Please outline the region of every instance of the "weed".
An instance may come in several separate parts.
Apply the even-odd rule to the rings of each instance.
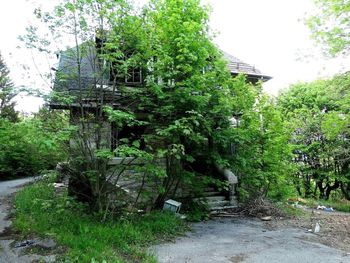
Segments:
[[[161,240],[167,240],[177,235],[186,229],[186,225],[178,218],[172,214],[157,212],[144,215],[131,215],[123,216],[117,220],[101,223],[95,216],[84,213],[84,209],[72,201],[66,194],[57,196],[53,187],[46,182],[40,182],[25,188],[16,195],[15,203],[16,207],[16,218],[14,224],[15,228],[26,234],[35,233],[44,236],[48,236],[55,239],[59,245],[63,245],[67,248],[67,252],[61,260],[71,262],[156,262],[155,258],[147,252],[147,247]]]

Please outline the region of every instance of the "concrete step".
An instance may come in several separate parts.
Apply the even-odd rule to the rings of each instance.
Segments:
[[[213,191],[209,191],[207,192],[203,192],[203,196],[205,197],[212,196],[219,196],[222,194],[219,192]]]
[[[207,204],[209,207],[210,208],[215,207],[219,207],[228,205],[231,203],[227,200],[222,200],[224,201],[219,201],[207,202]]]
[[[212,213],[214,212],[215,214],[215,211],[223,211],[229,209],[233,209],[239,207],[236,205],[225,205],[227,206],[222,206],[210,207],[211,214]]]
[[[224,196],[217,195],[215,196],[209,196],[197,198],[194,198],[195,201],[198,201],[209,202],[207,203],[212,202],[223,201],[227,198]]]

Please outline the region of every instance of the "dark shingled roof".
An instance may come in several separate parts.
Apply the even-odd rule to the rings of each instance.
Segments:
[[[76,70],[78,66],[76,59],[76,50],[72,48],[67,50],[60,53],[59,66],[56,75],[61,77],[56,78],[55,85],[55,90],[62,89],[66,89],[73,90],[78,89],[78,80],[76,74]],[[257,69],[253,66],[244,62],[233,56],[225,52],[222,52],[223,56],[228,62],[227,66],[231,73],[234,77],[240,73],[246,74],[248,81],[254,84],[261,80],[264,81],[271,79],[271,77],[263,74]],[[81,58],[81,62],[80,83],[83,88],[87,88],[93,85],[93,78],[94,74],[96,65],[96,56],[94,47],[87,48],[87,53]],[[105,79],[103,84],[108,84],[109,79]]]
[[[259,70],[253,66],[244,62],[233,56],[225,52],[223,52],[224,57],[228,62],[228,67],[232,75],[237,75],[240,73],[247,75],[248,79],[250,79],[266,81],[273,78],[264,74]]]

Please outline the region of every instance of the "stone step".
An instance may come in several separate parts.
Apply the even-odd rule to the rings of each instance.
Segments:
[[[219,201],[207,202],[207,204],[209,207],[210,208],[215,207],[219,207],[228,205],[231,203],[227,200],[222,200],[224,201]]]
[[[197,198],[192,199],[195,201],[198,201],[209,202],[207,203],[212,202],[223,201],[227,198],[225,196],[221,196],[218,195],[214,196],[209,196]]]
[[[212,196],[219,196],[222,194],[219,192],[213,191],[209,191],[207,192],[203,192],[203,196],[205,197]]]
[[[211,214],[212,213],[214,212],[215,214],[215,211],[223,211],[229,209],[233,209],[239,207],[236,205],[227,205],[225,206],[224,206],[210,207]]]

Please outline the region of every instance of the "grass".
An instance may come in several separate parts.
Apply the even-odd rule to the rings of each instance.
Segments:
[[[317,199],[319,200],[311,199],[306,199],[306,205],[310,207],[316,208],[318,205],[322,205],[327,207],[331,207],[337,211],[348,212],[350,212],[350,201],[344,200],[325,200]]]
[[[53,187],[49,186],[47,182],[39,182],[25,188],[17,194],[15,199],[16,213],[16,218],[14,222],[14,227],[25,235],[33,234],[34,233],[43,236],[49,236],[58,242],[58,244],[67,248],[67,253],[63,256],[62,261],[71,262],[156,262],[155,258],[147,252],[147,247],[162,240],[171,238],[183,232],[187,227],[181,220],[172,214],[159,212],[155,212],[145,215],[131,216],[112,221],[105,223],[101,223],[96,217],[83,213],[81,207],[69,199],[65,194],[61,196],[56,195]]]
[[[286,216],[291,217],[301,217],[305,216],[305,212],[302,210],[298,208],[294,207],[291,205],[287,203],[278,202],[274,204],[276,205],[275,206],[283,212]]]

